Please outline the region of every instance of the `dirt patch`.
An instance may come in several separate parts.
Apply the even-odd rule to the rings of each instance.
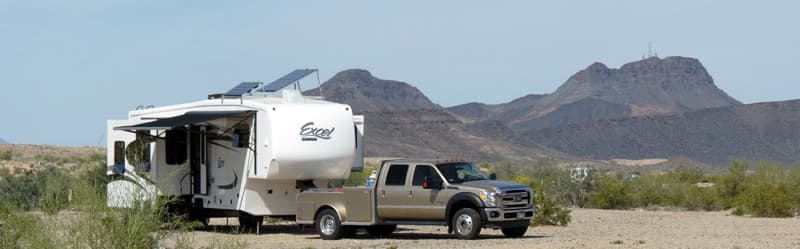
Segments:
[[[42,170],[50,167],[54,167],[67,170],[81,169],[85,169],[89,164],[105,160],[105,148],[95,147],[64,147],[44,145],[1,144],[0,147],[0,153],[6,154],[6,158],[0,158],[0,170],[7,170],[11,175],[30,170]]]
[[[670,160],[666,159],[641,159],[637,160],[623,159],[613,159],[608,161],[612,162],[610,163],[628,166],[648,166],[661,164],[666,162]]]
[[[578,209],[573,209],[573,223],[566,227],[540,227],[530,228],[524,238],[514,239],[504,238],[499,230],[486,229],[482,231],[480,239],[472,241],[457,240],[447,233],[446,227],[436,226],[400,226],[398,231],[388,238],[369,237],[362,232],[353,238],[333,241],[323,241],[309,229],[305,231],[290,223],[264,226],[260,236],[251,233],[241,234],[234,232],[235,219],[230,219],[229,225],[225,225],[225,219],[214,219],[209,230],[192,232],[187,235],[196,247],[201,247],[220,240],[226,240],[246,243],[246,248],[384,248],[396,246],[400,248],[459,248],[663,248],[800,248],[800,218],[771,219],[767,218],[753,218],[732,216],[725,212],[652,211],[629,211]],[[163,241],[162,246],[169,247],[174,244],[179,235],[174,232]]]

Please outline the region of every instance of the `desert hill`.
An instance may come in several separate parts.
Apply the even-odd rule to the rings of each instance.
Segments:
[[[432,102],[420,91],[416,88],[404,82],[380,79],[375,77],[368,71],[360,69],[349,69],[338,73],[321,85],[323,93],[326,99],[330,101],[349,104],[353,109],[355,113],[382,111],[392,111],[426,109],[439,109],[442,108]],[[319,89],[313,89],[303,93],[307,95],[318,95]]]
[[[683,57],[669,57],[663,58],[651,57],[646,59],[625,64],[618,69],[611,69],[601,63],[594,63],[573,75],[554,92],[546,95],[527,95],[506,104],[494,105],[485,105],[478,103],[472,103],[447,108],[453,113],[472,120],[482,120],[491,119],[500,120],[516,131],[522,131],[598,120],[670,114],[716,107],[736,105],[741,103],[729,96],[715,85],[713,79],[698,59]],[[515,107],[505,109],[497,107],[510,105]]]
[[[351,69],[340,72],[322,84],[322,92],[327,100],[351,105],[355,114],[364,114],[366,123],[365,133],[366,155],[372,157],[397,157],[462,158],[476,160],[500,160],[513,158],[523,160],[544,157],[544,153],[534,147],[520,146],[494,136],[501,133],[509,137],[510,131],[502,124],[494,130],[483,127],[477,123],[469,125],[440,106],[432,102],[418,89],[404,82],[377,78],[367,71],[360,69]],[[310,89],[304,94],[317,94],[319,89]]]
[[[356,112],[366,115],[366,136],[367,156],[390,157],[464,157],[476,160],[520,160],[546,158],[609,161],[667,158],[683,162],[692,161],[716,165],[728,165],[732,159],[763,160],[800,163],[800,107],[800,100],[743,105],[716,86],[712,78],[699,60],[685,57],[652,57],[626,64],[617,69],[611,69],[600,63],[594,63],[573,75],[553,93],[544,95],[530,94],[506,103],[490,105],[474,102],[445,109],[433,102],[412,85],[401,81],[381,79],[364,70],[353,69],[340,72],[322,85],[326,99],[351,105]],[[313,94],[317,89],[305,92]]]
[[[606,120],[533,130],[523,134],[517,141],[523,144],[543,145],[568,154],[586,158],[602,160],[617,158],[664,158],[683,157],[714,165],[724,165],[735,159],[744,159],[758,161],[775,161],[789,163],[800,163],[800,100],[792,100],[712,108],[664,116],[647,116],[623,119]]]

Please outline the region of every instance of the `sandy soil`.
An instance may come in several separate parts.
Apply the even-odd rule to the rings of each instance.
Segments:
[[[304,232],[293,224],[264,225],[262,235],[248,234],[237,234],[231,231],[233,226],[225,226],[225,219],[216,219],[212,221],[212,231],[197,231],[181,235],[177,233],[171,234],[163,241],[162,246],[171,247],[178,238],[191,241],[196,248],[220,241],[246,243],[246,248],[385,248],[395,246],[399,248],[545,248],[747,248],[800,248],[800,217],[779,219],[738,217],[721,212],[651,211],[629,211],[573,209],[573,222],[567,227],[531,227],[524,238],[516,239],[505,239],[499,230],[483,229],[481,239],[470,241],[457,240],[446,233],[446,227],[432,226],[401,226],[398,232],[388,238],[374,238],[361,233],[353,238],[334,241],[324,241],[311,231]],[[230,219],[230,225],[235,224],[235,219]]]

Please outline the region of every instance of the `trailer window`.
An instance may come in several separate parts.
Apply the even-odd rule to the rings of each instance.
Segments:
[[[240,148],[250,148],[250,123],[243,123],[237,125],[233,131],[232,136],[232,146]]]
[[[166,148],[165,154],[166,158],[166,163],[172,165],[177,165],[184,164],[187,158],[187,135],[185,130],[180,129],[178,130],[168,130],[165,132]]]
[[[114,144],[114,165],[123,165],[124,163],[125,142],[123,141],[115,141]]]
[[[387,177],[385,185],[390,186],[404,186],[409,165],[391,165],[387,173]]]
[[[126,153],[126,158],[129,164],[133,165],[135,167],[136,171],[140,173],[145,172],[149,172],[151,167],[150,160],[150,144],[153,139],[148,135],[149,131],[140,131],[142,132],[137,132],[136,139],[127,146]]]

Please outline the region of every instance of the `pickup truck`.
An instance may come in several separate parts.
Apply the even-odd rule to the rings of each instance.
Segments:
[[[475,239],[483,228],[501,229],[506,237],[522,237],[527,230],[530,220],[534,214],[533,196],[530,188],[524,185],[490,179],[471,163],[460,161],[449,161],[401,159],[381,162],[374,188],[364,187],[346,187],[336,190],[324,189],[312,189],[297,194],[297,205],[296,220],[298,224],[313,224],[315,229],[323,239],[330,240],[354,235],[357,228],[366,228],[367,233],[376,236],[388,236],[396,230],[397,225],[442,225],[448,227],[448,233],[453,233],[460,239]]]

